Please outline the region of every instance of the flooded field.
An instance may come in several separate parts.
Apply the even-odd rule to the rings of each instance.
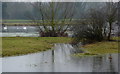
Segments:
[[[39,26],[2,26],[4,27],[0,27],[0,37],[14,37],[18,36],[25,37],[36,37],[40,36],[39,31],[39,27],[42,28],[43,30],[45,29],[41,27],[44,27],[42,26],[37,27]],[[71,37],[72,35],[72,33],[68,32],[68,36]],[[52,27],[48,26],[46,26],[50,28]]]
[[[55,44],[55,45],[53,49],[55,50],[51,50],[43,52],[32,54],[20,56],[6,57],[2,58],[2,71],[5,72],[118,72],[118,55],[116,54],[112,54],[112,59],[107,58],[110,56],[109,54],[101,56],[95,56],[79,57],[74,56],[71,54],[74,54],[74,50],[76,50],[76,48],[69,44]]]
[[[2,35],[1,33],[0,37],[13,37],[18,36],[31,37],[38,37],[39,35],[39,34],[38,30],[36,26],[5,26],[3,27],[2,28],[2,33],[1,31]]]

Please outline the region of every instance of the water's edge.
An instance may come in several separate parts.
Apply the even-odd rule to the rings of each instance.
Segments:
[[[99,56],[80,57],[70,56],[76,48],[75,49],[72,45],[68,44],[55,44],[54,49],[55,50],[50,50],[38,53],[31,54],[19,56],[7,57],[2,58],[2,72],[118,72],[118,55],[116,54],[111,54],[112,58],[112,59],[107,58],[111,55],[107,54],[107,55],[101,57]]]

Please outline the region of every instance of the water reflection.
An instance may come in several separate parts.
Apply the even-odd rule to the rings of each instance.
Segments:
[[[79,57],[71,56],[71,55],[75,49],[74,47],[69,44],[55,44],[54,50],[49,50],[44,52],[33,54],[26,55],[22,56],[11,57],[7,57],[3,58],[2,62],[3,68],[3,72],[118,72],[118,60],[117,56],[118,56],[117,54],[113,54],[111,55],[112,59],[109,59],[109,53],[108,55],[100,56],[92,57],[94,56],[84,57]]]

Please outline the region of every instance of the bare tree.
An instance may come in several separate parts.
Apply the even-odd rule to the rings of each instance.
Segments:
[[[82,25],[76,26],[80,28],[77,30],[76,31],[75,37],[76,35],[75,41],[79,42],[80,41],[84,43],[90,43],[96,41],[102,41],[104,38],[104,32],[103,34],[104,28],[103,30],[105,21],[104,16],[104,15],[100,10],[92,9],[88,12],[88,14],[85,19],[85,21],[79,21],[82,22]]]
[[[39,31],[41,36],[53,37],[62,36],[67,36],[67,34],[65,33],[68,28],[69,28],[70,24],[70,22],[72,22],[75,12],[75,3],[71,2],[34,2],[36,3],[32,3],[33,7],[37,10],[38,10],[39,14],[39,17],[35,18],[37,17],[29,16],[29,18],[37,25],[38,25],[40,31]],[[42,26],[44,27],[39,27]]]
[[[118,36],[120,36],[120,16],[119,18],[120,14],[120,0],[118,3],[118,18],[117,16],[118,20],[118,24],[117,22],[118,26]]]
[[[111,32],[113,23],[116,21],[117,21],[117,16],[118,12],[117,14],[118,8],[118,3],[114,2],[107,2],[104,8],[105,9],[106,21],[107,22],[109,26],[108,25],[109,29],[108,27],[109,30],[107,38],[107,40],[110,40],[111,36]]]

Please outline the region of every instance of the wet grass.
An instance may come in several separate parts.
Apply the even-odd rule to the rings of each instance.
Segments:
[[[83,57],[92,56],[97,56],[99,54],[87,53],[76,53],[78,54],[73,54],[73,56],[81,57],[85,56]]]
[[[3,24],[8,26],[35,26],[38,25],[38,23],[35,24],[33,21],[33,20],[17,20],[17,19],[12,19],[11,21],[10,19],[4,19],[4,20],[0,20],[0,21],[2,21],[2,23],[0,23],[0,24]],[[44,21],[47,21],[46,23],[42,23],[42,20],[35,20],[39,22],[39,25],[43,26],[43,24],[47,26],[48,24],[50,24],[50,23],[47,23],[48,21],[50,21],[50,20],[44,20]],[[64,24],[76,24],[76,22],[73,22],[71,23],[71,22],[69,22],[70,19],[65,19],[66,21]],[[73,19],[73,20],[81,20],[81,19]],[[61,25],[62,22],[61,23],[60,22],[56,24],[60,24]],[[64,20],[64,19],[61,19],[61,21]],[[77,24],[81,24],[81,23],[77,23]],[[55,20],[55,21],[58,21],[58,20]],[[85,19],[83,19],[84,21]],[[60,20],[59,20],[60,21]],[[67,21],[68,20],[68,21]],[[41,22],[41,23],[40,22]]]
[[[38,52],[43,51],[44,51],[48,50],[52,48],[54,43],[69,43],[71,40],[71,38],[65,37],[3,37],[2,40],[2,55],[3,57],[8,56],[21,55],[25,54]]]
[[[2,38],[0,38],[0,58],[2,55]]]
[[[112,37],[111,40],[116,40],[116,41],[120,40],[120,37]]]
[[[86,53],[79,53],[74,55],[77,56],[85,56],[88,55],[86,56],[97,55],[103,54],[114,53],[118,53],[118,42],[112,42],[106,41],[108,42],[104,41],[103,42],[99,42],[91,44],[89,44],[82,46],[83,49],[82,50]]]
[[[116,42],[97,42],[99,43],[89,44],[82,47],[86,49],[83,49],[83,50],[94,53],[101,53],[99,54],[108,53],[117,53],[118,51],[118,43]]]
[[[77,56],[91,56],[105,54],[114,53],[118,53],[118,47],[119,43],[118,40],[120,40],[120,37],[114,37],[111,39],[116,41],[106,41],[98,42],[90,44],[83,45],[82,47],[83,49],[82,50],[86,53],[79,53],[73,55]]]

